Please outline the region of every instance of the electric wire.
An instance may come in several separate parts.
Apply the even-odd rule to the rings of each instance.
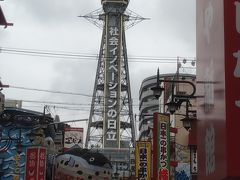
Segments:
[[[60,94],[75,95],[90,97],[92,97],[92,95],[85,94],[81,93],[67,92],[60,91],[48,90],[33,88],[29,88],[25,87],[15,86],[9,85],[9,88],[13,88],[17,89],[28,90],[37,91],[44,92],[53,93]]]
[[[74,110],[74,109],[78,110],[78,108],[76,107],[68,107],[71,106],[80,106],[82,110],[82,108],[87,108],[91,107],[92,104],[88,103],[72,103],[64,102],[48,101],[32,100],[20,100],[23,102],[38,104],[52,104],[47,106],[49,106],[57,108],[69,109]],[[132,104],[133,107],[139,107],[139,105],[137,104]],[[66,105],[64,106],[57,106],[59,105]],[[153,103],[154,104],[150,104],[151,105],[157,105]],[[149,103],[148,105],[145,106],[148,107],[149,107]],[[144,113],[142,116],[146,116]],[[159,105],[163,105],[165,104],[161,104]],[[191,107],[195,107],[197,106],[193,106]],[[100,105],[103,106],[104,108],[104,105]],[[182,105],[183,107],[185,106],[183,105]],[[33,106],[31,107],[36,107],[34,106]],[[142,107],[144,107],[143,105]]]
[[[41,89],[35,88],[24,87],[20,86],[8,85],[10,89],[11,88],[12,88],[24,90],[29,90],[34,91],[45,92],[59,94],[71,95],[84,96],[89,98],[93,98],[93,96],[88,94],[81,93],[69,92],[60,91],[52,90]],[[103,98],[109,98],[111,97],[100,96]],[[134,99],[139,99],[137,98],[131,98]]]
[[[91,60],[96,61],[98,60],[98,56],[97,54],[83,53],[79,53],[60,51],[53,51],[43,50],[29,49],[13,48],[5,47],[1,47],[0,50],[1,53],[12,54],[20,55],[33,56],[45,57],[54,58],[62,58],[66,59],[66,58],[70,59],[83,60]],[[189,61],[194,62],[197,60],[193,57],[167,57],[147,56],[131,56],[133,57],[128,57],[128,59],[132,59],[128,62],[135,62],[154,63],[175,63],[180,59],[191,60]],[[107,57],[102,57],[105,58],[109,58]]]

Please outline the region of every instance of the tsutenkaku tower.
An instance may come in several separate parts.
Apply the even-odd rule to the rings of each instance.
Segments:
[[[85,145],[88,149],[89,147],[110,148],[128,148],[135,145],[135,129],[133,117],[132,102],[130,86],[129,71],[125,35],[125,22],[129,20],[129,16],[124,13],[130,0],[101,0],[104,13],[99,15],[99,20],[103,22],[103,30],[96,75],[90,113]]]

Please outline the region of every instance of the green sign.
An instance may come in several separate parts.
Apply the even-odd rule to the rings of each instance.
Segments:
[[[166,114],[158,114],[158,121],[157,132],[158,136],[157,141],[158,142],[157,147],[157,152],[158,178],[160,180],[164,179],[165,180],[169,180],[170,178],[170,116]]]

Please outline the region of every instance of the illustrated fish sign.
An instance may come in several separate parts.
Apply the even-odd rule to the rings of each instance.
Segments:
[[[78,180],[85,179],[108,180],[111,180],[112,170],[112,166],[109,160],[102,154],[98,152],[92,150],[86,149],[76,148],[72,148],[61,154],[57,155],[55,162],[55,167],[54,180],[70,179],[74,179]]]

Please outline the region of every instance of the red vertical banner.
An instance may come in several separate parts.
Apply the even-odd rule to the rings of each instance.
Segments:
[[[25,180],[36,180],[37,178],[38,162],[38,149],[36,148],[27,148],[26,153],[26,165]]]
[[[42,147],[40,148],[39,149],[39,154],[38,169],[38,180],[45,180],[46,164],[46,148]]]
[[[170,117],[168,114],[154,113],[153,128],[153,179],[166,180],[170,179]]]
[[[227,142],[226,144],[228,156],[227,161],[227,174],[232,177],[236,177],[240,178],[239,168],[235,167],[239,167],[240,157],[239,153],[240,151],[240,144],[238,138],[239,134],[240,120],[239,116],[240,114],[240,57],[240,0],[224,0],[224,18],[225,52],[225,56],[226,92],[226,110],[227,126],[226,124],[227,132]]]
[[[46,164],[46,148],[44,147],[28,147],[26,151],[26,165],[25,180],[45,180]]]

